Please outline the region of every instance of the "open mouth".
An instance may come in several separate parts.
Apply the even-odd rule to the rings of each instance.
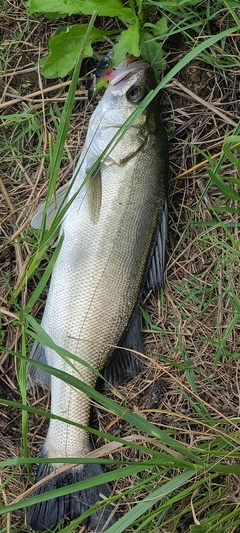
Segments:
[[[114,86],[131,76],[134,71],[138,71],[149,67],[149,63],[141,58],[137,58],[133,56],[129,56],[127,59],[122,62],[119,66],[112,70],[105,73],[104,77],[108,78],[112,86]]]

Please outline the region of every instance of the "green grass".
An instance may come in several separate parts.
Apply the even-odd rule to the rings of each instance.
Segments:
[[[171,117],[166,119],[171,141],[172,178],[193,166],[193,171],[172,183],[169,196],[170,210],[168,281],[165,291],[151,297],[144,308],[145,338],[150,347],[153,384],[157,375],[162,384],[164,399],[158,401],[158,409],[146,406],[133,413],[133,404],[126,389],[113,399],[89,388],[79,380],[52,368],[52,373],[86,393],[97,403],[107,409],[111,421],[118,417],[127,424],[119,438],[109,432],[88,428],[93,434],[123,446],[124,460],[115,452],[112,459],[91,460],[115,467],[97,479],[80,482],[78,489],[108,481],[116,481],[118,489],[110,500],[126,507],[116,526],[109,528],[108,533],[170,531],[174,533],[234,533],[240,529],[240,513],[237,501],[239,478],[239,424],[237,370],[240,356],[239,335],[239,168],[240,129],[239,116],[232,110],[235,126],[225,126],[219,117],[209,118],[209,125],[201,136],[201,112],[186,100],[184,105],[179,96],[179,109],[185,109],[187,118],[182,121],[182,115],[175,110],[175,99],[168,107]],[[30,501],[39,501],[48,496],[33,496],[11,503],[19,494],[18,483],[19,469],[23,464],[27,469],[43,460],[35,458],[28,426],[28,416],[51,418],[52,414],[39,407],[28,404],[26,389],[26,363],[32,337],[52,344],[33,317],[45,291],[61,242],[53,252],[49,247],[55,240],[63,212],[47,231],[38,232],[26,227],[13,242],[18,265],[11,273],[9,264],[2,271],[2,342],[10,360],[15,359],[19,372],[18,379],[20,394],[18,401],[2,398],[0,405],[22,412],[22,451],[13,459],[11,454],[0,463],[7,473],[1,482],[0,513],[3,519],[1,532],[26,531],[20,514]],[[152,58],[157,42],[165,52],[161,81],[123,128],[121,135],[154,96],[164,87],[169,98],[172,80],[188,68],[190,78],[192,64],[210,73],[221,87],[231,86],[239,66],[236,34],[240,32],[237,2],[184,1],[148,2],[154,8],[147,20],[154,25],[162,18],[167,21],[167,29],[157,41],[153,33],[149,53]],[[24,110],[15,107],[4,112],[0,129],[2,168],[13,209],[9,208],[4,219],[3,258],[10,247],[9,241],[31,212],[27,203],[29,183],[25,185],[26,173],[30,179],[43,161],[48,181],[47,202],[55,189],[62,160],[68,161],[66,146],[69,141],[68,131],[74,107],[74,98],[80,65],[84,54],[80,52],[64,107],[58,103],[26,104]],[[2,64],[12,57],[38,19],[29,21],[23,8],[21,26],[6,43],[1,59]],[[185,129],[187,135],[177,137],[177,149],[173,133],[188,120],[188,112],[199,115],[199,120]],[[143,36],[143,22],[141,12],[145,2],[128,3],[133,12],[138,5],[137,28]],[[21,327],[21,349],[10,346],[8,332],[19,332]],[[66,532],[77,531],[85,515],[60,530]],[[180,56],[176,63],[174,39],[181,37],[185,50],[177,50]],[[126,441],[126,436],[143,434],[143,443]],[[124,446],[129,446],[138,453],[138,461],[128,456]],[[187,153],[187,167],[181,168],[182,153]],[[65,494],[74,488],[64,487],[57,494]],[[113,25],[108,25],[109,39],[116,20],[112,17]],[[59,23],[44,20],[50,29]],[[11,530],[7,519],[8,510],[11,514]],[[209,150],[204,135],[211,138]],[[55,347],[64,358],[69,355]],[[200,168],[196,165],[204,160],[206,164]],[[84,462],[84,458],[76,458],[75,462]],[[51,136],[47,140],[45,128]],[[73,462],[63,458],[60,462]],[[88,26],[91,33],[92,19]],[[194,128],[195,138],[190,137]],[[174,166],[177,157],[177,172]]]

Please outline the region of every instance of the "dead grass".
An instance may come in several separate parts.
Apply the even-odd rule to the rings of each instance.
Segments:
[[[208,178],[205,165],[197,167],[205,158],[196,148],[213,156],[221,151],[224,138],[233,131],[233,127],[238,121],[240,97],[235,72],[220,70],[208,64],[202,58],[196,60],[182,71],[165,89],[161,97],[164,122],[169,132],[170,150],[169,234],[168,251],[167,282],[164,294],[151,294],[146,298],[145,307],[151,322],[160,328],[158,332],[150,333],[146,324],[145,345],[150,361],[146,370],[128,386],[121,389],[127,403],[135,410],[189,445],[210,442],[213,437],[207,411],[213,420],[227,421],[230,434],[236,431],[235,419],[240,417],[239,392],[239,322],[231,328],[222,342],[236,310],[235,304],[239,297],[239,238],[238,215],[220,211],[219,216],[224,226],[216,218],[215,206],[233,206],[234,202],[226,201],[213,184],[206,189]],[[43,19],[27,19],[21,2],[14,1],[2,16],[0,27],[4,40],[5,54],[0,81],[1,92],[0,109],[7,124],[0,131],[3,149],[0,179],[1,255],[0,303],[2,315],[2,343],[6,350],[0,356],[0,397],[21,402],[18,384],[16,362],[7,350],[19,350],[20,329],[14,325],[11,303],[11,290],[17,285],[32,251],[33,234],[29,226],[32,215],[46,194],[49,138],[55,136],[68,82],[56,83],[42,79],[37,66],[38,59],[47,52],[47,40],[57,24]],[[68,180],[85,137],[88,121],[94,107],[87,102],[89,72],[95,63],[86,60],[84,75],[79,84],[75,107],[65,148],[65,156],[59,177],[59,185]],[[0,432],[0,461],[21,456],[21,414],[14,409],[1,407]],[[27,473],[23,467],[3,470],[1,482],[14,474],[1,493],[5,504],[9,503],[29,487]],[[37,456],[41,449],[47,425],[31,414],[29,430],[29,449],[32,456]],[[98,423],[105,429],[112,424],[111,432],[122,437],[129,435],[129,426],[106,414],[98,416]],[[232,475],[227,478],[225,490],[226,500],[235,501],[239,499],[238,478]],[[8,530],[25,532],[22,510],[8,517]],[[40,389],[29,395],[31,405],[47,408],[50,398]],[[121,460],[135,459],[136,451],[130,448],[120,452]],[[196,414],[195,404],[189,402],[186,391],[193,401],[202,400],[201,412]],[[33,280],[22,294],[23,304],[34,285]],[[34,116],[31,120],[23,118],[17,122],[20,113]],[[239,54],[237,39],[232,38],[233,49]],[[40,301],[35,310],[40,317],[43,305]],[[118,483],[114,490],[121,492],[124,488]],[[134,485],[134,479],[128,479],[129,486]],[[221,341],[223,347],[216,358]],[[178,61],[183,53],[178,49]],[[233,242],[229,238],[228,231],[232,234]],[[125,498],[124,509],[129,505]],[[187,522],[184,531],[189,531]]]

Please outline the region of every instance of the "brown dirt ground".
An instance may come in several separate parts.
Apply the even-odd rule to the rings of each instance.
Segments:
[[[164,90],[161,96],[162,116],[169,133],[170,155],[169,229],[167,279],[164,296],[150,293],[146,298],[145,307],[153,324],[162,328],[162,335],[145,333],[146,354],[152,358],[146,370],[121,391],[131,408],[151,410],[147,417],[161,428],[169,427],[183,442],[193,445],[211,438],[208,428],[196,423],[183,427],[179,415],[196,417],[195,409],[184,396],[184,387],[189,390],[188,374],[179,368],[185,365],[194,369],[197,394],[207,403],[213,418],[239,419],[240,412],[238,376],[239,368],[238,358],[221,357],[214,366],[216,351],[214,342],[223,336],[232,318],[233,306],[224,287],[238,286],[238,273],[235,268],[233,253],[232,269],[226,270],[219,242],[226,237],[220,226],[212,231],[210,226],[187,225],[192,212],[198,203],[207,180],[205,167],[194,169],[182,178],[175,179],[180,174],[203,160],[193,145],[212,154],[220,152],[224,136],[232,131],[235,118],[239,112],[240,95],[231,72],[224,74],[206,65],[203,59],[196,59],[177,76]],[[41,79],[37,66],[38,59],[47,53],[47,39],[53,32],[57,23],[31,18],[28,22],[20,2],[15,1],[7,13],[1,15],[0,30],[4,43],[10,42],[16,27],[23,32],[20,47],[11,46],[11,53],[4,64],[0,80],[1,93],[0,108],[3,114],[22,113],[33,104],[35,110],[45,109],[46,122],[40,117],[38,123],[41,134],[41,141],[37,159],[33,164],[30,157],[33,144],[39,142],[38,132],[30,137],[26,134],[23,147],[19,139],[19,158],[7,148],[0,176],[3,186],[0,198],[1,236],[1,269],[0,294],[2,313],[2,340],[7,350],[20,350],[20,330],[14,323],[9,304],[9,288],[16,285],[30,252],[24,233],[34,210],[46,194],[47,162],[40,157],[47,147],[49,134],[55,133],[55,125],[59,118],[56,114],[51,117],[47,112],[50,106],[56,111],[55,103],[60,109],[67,89],[51,90],[43,96],[42,89],[56,85],[56,80]],[[75,159],[84,140],[88,121],[94,107],[87,103],[89,73],[95,65],[94,61],[85,61],[83,76],[79,83],[75,106],[65,149],[66,158],[60,171],[59,184],[69,179]],[[15,408],[1,406],[0,431],[0,460],[21,456],[21,416]],[[17,374],[18,364],[15,359],[3,350],[0,356],[0,397],[21,402]],[[24,468],[19,468],[2,492],[3,500],[9,503],[29,487],[28,477]],[[40,452],[46,431],[46,423],[32,415],[29,419],[29,448],[32,456],[37,456]],[[213,185],[198,207],[198,221],[213,221],[211,206],[221,200],[218,190]],[[230,354],[240,353],[239,326],[238,322],[227,337],[226,348]],[[49,396],[41,388],[28,394],[30,405],[47,408],[49,404]],[[29,531],[23,525],[23,513],[19,511],[10,515],[9,531]],[[178,43],[172,42],[169,51],[169,66],[181,58],[184,53]],[[121,438],[129,434],[129,427],[124,422],[115,422],[110,430]],[[106,428],[114,418],[99,411],[94,423]],[[231,477],[228,489],[232,498],[239,497],[238,482]],[[221,220],[234,223],[234,215],[222,213]],[[213,235],[217,238],[206,240],[203,248],[198,244],[206,234]],[[134,457],[135,451],[122,451],[122,458]],[[20,133],[21,125],[14,132],[10,123],[9,136]],[[42,303],[35,307],[37,316],[41,315]],[[9,469],[2,472],[2,481],[11,473]],[[214,278],[213,297],[207,297]],[[20,102],[3,105],[16,97],[20,98]],[[21,227],[20,240],[12,238]],[[234,238],[238,240],[238,228],[234,227]],[[38,95],[29,97],[34,91],[40,91]],[[120,485],[115,487],[116,492],[123,490]],[[187,296],[187,290],[192,290],[192,297]],[[22,303],[28,296],[23,292]],[[34,287],[30,282],[28,293]],[[184,297],[188,304],[184,308]],[[221,109],[222,117],[216,111]],[[129,507],[126,500],[124,508]]]

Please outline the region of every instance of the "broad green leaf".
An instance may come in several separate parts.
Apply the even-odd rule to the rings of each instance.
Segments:
[[[159,80],[160,78],[160,73],[162,72],[164,64],[163,60],[164,54],[162,48],[162,44],[155,39],[149,32],[145,31],[141,34],[140,47],[141,56],[148,61],[151,65],[154,71],[156,79]]]
[[[116,66],[120,63],[126,58],[127,50],[125,46],[123,44],[121,40],[122,34],[121,35],[118,42],[113,46],[113,65]]]
[[[128,53],[134,55],[135,57],[139,57],[140,53],[139,42],[139,29],[138,25],[131,25],[126,31],[122,33],[123,39],[123,41],[126,47]]]
[[[114,45],[113,49],[114,55],[113,61],[115,65],[119,64],[125,57],[127,53],[128,53],[136,57],[140,57],[139,38],[139,29],[137,25],[131,25],[127,30],[122,32],[118,38],[118,42]]]
[[[136,21],[134,11],[130,8],[126,8],[120,0],[84,0],[78,3],[81,3],[80,11],[85,14],[92,14],[92,12],[96,10],[99,16],[103,16],[116,17],[123,19],[126,21]]]
[[[29,0],[27,3],[27,7],[30,13],[37,13],[35,12],[50,14],[48,13],[53,13],[64,14],[69,15],[79,13],[80,9],[79,8],[79,4],[80,4],[79,0]]]
[[[91,15],[95,10],[101,16],[117,17],[130,22],[135,20],[135,16],[133,10],[130,8],[126,8],[120,0],[45,0],[29,0],[27,5],[31,14],[36,12],[48,14],[52,13],[54,14],[69,15],[81,13]]]
[[[148,23],[144,24],[144,27],[148,27],[151,28],[153,34],[157,37],[161,37],[167,34],[168,32],[168,25],[166,17],[162,17],[157,23],[153,24],[152,23]]]
[[[54,37],[50,41],[50,53],[46,61],[42,70],[43,73],[46,78],[65,77],[74,67],[80,52],[88,28],[88,24],[84,24],[80,26],[78,25],[71,26],[65,31]],[[84,57],[91,57],[93,53],[91,45],[93,41],[99,40],[105,36],[106,32],[93,27],[91,30],[87,44],[84,53]]]

